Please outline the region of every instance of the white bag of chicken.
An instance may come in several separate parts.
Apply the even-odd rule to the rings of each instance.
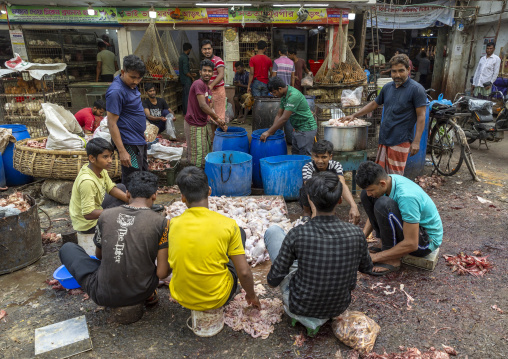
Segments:
[[[73,114],[59,105],[48,103],[43,103],[42,106],[46,119],[45,123],[49,133],[47,142],[46,149],[51,150],[81,150],[85,148],[86,144],[83,131]]]

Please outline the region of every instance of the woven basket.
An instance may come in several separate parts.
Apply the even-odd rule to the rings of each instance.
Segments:
[[[71,180],[75,180],[82,166],[88,163],[88,157],[85,151],[73,151],[51,150],[28,147],[26,144],[29,139],[27,139],[16,142],[13,157],[13,164],[15,169],[24,174],[40,178],[47,178]],[[107,172],[112,179],[121,177],[121,164],[119,158],[118,153],[114,151],[111,168]],[[42,141],[47,137],[40,137],[33,140]]]

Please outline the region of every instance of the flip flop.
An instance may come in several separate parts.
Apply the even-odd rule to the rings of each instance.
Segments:
[[[377,253],[382,252],[382,248],[373,246],[372,246],[368,248],[369,252],[373,253]]]
[[[230,124],[240,124],[238,119],[234,119],[230,121]]]
[[[388,264],[382,263],[378,263],[374,264],[374,267],[378,267],[387,268],[388,270],[381,272],[376,272],[372,271],[368,273],[369,275],[376,276],[383,276],[390,273],[398,271],[400,268],[400,266],[396,267]]]

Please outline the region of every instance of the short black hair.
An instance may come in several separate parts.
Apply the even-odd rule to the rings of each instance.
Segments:
[[[183,194],[189,203],[195,203],[200,201],[208,197],[209,190],[208,179],[203,169],[194,166],[190,166],[184,168],[178,175],[176,181],[181,193]]]
[[[375,163],[371,161],[368,161],[361,163],[357,171],[356,178],[357,183],[360,188],[364,189],[374,184],[378,184],[382,179],[386,179],[388,176],[384,169],[380,165]]]
[[[92,156],[96,158],[105,151],[107,150],[113,153],[114,151],[113,145],[108,141],[103,138],[98,137],[92,139],[87,142],[86,148],[87,156]]]
[[[324,212],[332,212],[342,196],[342,185],[337,175],[331,172],[326,171],[324,172],[319,172],[306,182],[305,186],[310,199],[314,204],[317,210]]]
[[[267,45],[266,41],[262,40],[261,40],[257,42],[257,49],[260,50],[264,49],[268,46]]]
[[[238,67],[244,67],[244,65],[242,61],[238,61],[236,62],[235,63],[235,68]]]
[[[486,47],[493,46],[495,48],[496,47],[496,43],[492,41],[491,41],[487,43]]]
[[[106,49],[107,47],[107,45],[103,42],[99,42],[98,44],[98,48],[101,49]]]
[[[104,101],[105,100],[100,99],[98,100],[97,100],[93,103],[93,107],[97,108],[98,109],[106,110],[106,105]]]
[[[201,48],[205,46],[206,45],[211,45],[213,49],[212,41],[210,40],[206,39],[202,41],[201,44]]]
[[[207,59],[204,60],[202,60],[200,64],[200,70],[202,70],[204,66],[205,67],[211,67],[212,70],[216,69],[214,64],[211,60]]]
[[[147,92],[151,90],[151,89],[156,87],[155,86],[153,83],[147,83],[144,85],[144,89],[146,93]]]
[[[144,63],[138,56],[134,55],[129,55],[124,57],[123,62],[123,70],[128,72],[133,71],[138,72],[138,73],[142,78],[146,72],[146,68]]]
[[[270,79],[267,85],[268,91],[271,92],[275,90],[277,90],[281,88],[286,88],[287,86],[283,79],[277,76],[271,78]]]
[[[287,55],[288,53],[288,47],[285,45],[281,45],[279,48],[279,52],[284,55]]]
[[[423,50],[420,54],[421,59],[422,58],[426,58],[427,56],[426,52],[424,51]]]
[[[186,51],[192,49],[192,45],[189,43],[184,43],[183,46],[183,51]]]
[[[149,198],[157,192],[158,188],[158,176],[150,172],[144,171],[136,171],[128,176],[126,186],[132,197],[133,198]]]
[[[397,48],[396,51],[397,52],[400,54],[404,54],[406,52],[401,48]]]
[[[291,47],[288,49],[288,53],[291,54],[295,54],[296,56],[297,52],[297,51],[295,47]]]
[[[329,154],[333,154],[333,145],[330,141],[324,140],[320,140],[316,142],[315,142],[312,147],[311,153],[316,154],[324,154],[328,153]]]

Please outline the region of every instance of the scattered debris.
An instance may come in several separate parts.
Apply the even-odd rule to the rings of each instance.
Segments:
[[[487,203],[491,204],[492,202],[492,201],[485,199],[479,196],[477,196],[478,201],[483,204],[487,204]]]
[[[5,198],[0,198],[0,207],[7,207],[16,208],[22,212],[24,212],[31,208],[31,207],[25,199],[23,193],[19,192],[16,192],[12,194]]]
[[[478,277],[482,276],[493,268],[493,264],[487,260],[488,256],[481,257],[479,256],[472,256],[462,253],[455,256],[449,255],[443,255],[447,263],[446,264],[452,267],[452,272],[456,271],[459,275],[468,273],[474,276]]]
[[[505,312],[496,305],[494,305],[490,307],[494,310],[495,310],[501,314],[505,314],[503,313]]]
[[[180,191],[178,186],[176,185],[172,186],[167,186],[159,187],[158,191],[157,189],[157,194],[180,194]]]
[[[88,294],[86,293],[84,293],[82,301],[89,300],[90,298]]]
[[[61,234],[52,233],[52,232],[50,233],[44,233],[41,235],[43,244],[48,244],[57,242],[62,238]]]
[[[407,296],[407,300],[406,305],[407,305],[407,309],[410,310],[412,309],[412,305],[411,307],[410,302],[414,302],[414,298],[409,295],[404,289],[404,284],[400,284],[400,290]]]
[[[455,356],[457,355],[457,353],[455,349],[449,346],[447,346],[443,344],[442,343],[443,348],[446,353],[450,355]]]
[[[159,144],[168,147],[181,147],[186,148],[187,146],[186,142],[181,142],[166,140],[168,139],[159,138]]]
[[[295,338],[295,340],[293,344],[294,345],[298,347],[302,347],[306,339],[303,333],[301,333],[301,334],[293,336],[291,336]]]
[[[4,320],[2,321],[6,322],[6,319],[5,319],[7,316],[8,315],[6,311],[4,310],[0,310],[0,320]]]
[[[53,287],[52,288],[52,289],[57,290],[66,290],[60,283],[57,279],[49,280],[49,279],[44,282]]]
[[[37,148],[42,149],[46,149],[47,139],[46,137],[45,139],[41,141],[33,140],[28,140],[26,144],[27,147]]]
[[[78,289],[70,289],[68,292],[68,294],[72,295],[76,295],[87,294],[80,288],[76,288]]]
[[[171,168],[171,164],[169,160],[155,159],[149,158],[148,163],[148,170],[151,171],[162,171],[166,169],[170,169]]]
[[[428,350],[430,351],[422,352],[416,348],[411,348],[399,347],[401,353],[392,353],[388,354],[385,350],[384,354],[371,353],[363,357],[365,359],[450,359],[450,355],[456,355],[455,349],[442,345],[446,348],[443,352],[432,347]],[[358,352],[351,352],[348,359],[355,359],[359,357]],[[455,354],[451,354],[446,351],[447,349],[451,351],[455,352]]]
[[[374,320],[363,313],[358,311],[351,311],[347,310],[338,317],[333,318],[332,323],[332,327],[333,333],[341,342],[362,354],[366,354],[372,351],[378,334],[380,330],[380,327]]]
[[[445,183],[445,179],[442,177],[438,176],[434,174],[435,175],[429,176],[425,175],[416,177],[415,182],[420,185],[421,189],[430,189],[432,188],[437,189],[437,188],[441,187],[441,185]]]

